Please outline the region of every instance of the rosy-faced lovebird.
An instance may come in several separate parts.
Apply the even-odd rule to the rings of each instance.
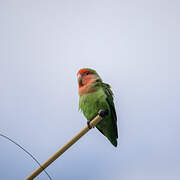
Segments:
[[[79,70],[77,74],[78,78],[78,84],[79,88],[78,90],[80,98],[79,99],[79,108],[83,113],[86,118],[87,118],[88,122],[90,121],[98,114],[99,110],[108,110],[108,115],[100,122],[96,125],[96,127],[103,135],[107,137],[110,142],[116,147],[117,145],[118,132],[117,127],[117,118],[114,104],[113,99],[113,93],[109,84],[104,83],[100,77],[95,70],[88,68],[84,68]]]

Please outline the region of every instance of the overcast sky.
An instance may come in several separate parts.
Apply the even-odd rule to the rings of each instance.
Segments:
[[[137,0],[75,0],[48,0],[33,0],[29,1],[19,0],[0,0],[0,132],[12,138],[28,150],[42,163],[73,136],[86,125],[86,120],[78,110],[78,98],[76,72],[83,67],[88,67],[96,69],[103,81],[110,84],[115,95],[115,103],[118,119],[118,128],[119,132],[118,147],[114,148],[109,142],[97,129],[93,129],[51,165],[47,169],[53,180],[137,180],[179,180],[180,174],[180,115],[179,111],[180,103],[180,71],[180,0],[153,0],[149,1]],[[23,179],[39,166],[20,149],[8,141],[0,137],[0,180]],[[42,180],[49,179],[43,172],[37,179]]]

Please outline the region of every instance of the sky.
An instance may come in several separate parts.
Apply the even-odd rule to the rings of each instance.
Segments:
[[[117,148],[113,147],[109,142],[97,129],[93,129],[89,132],[51,165],[46,169],[53,180],[84,180],[95,180],[99,179],[108,180],[153,180],[178,180],[180,176],[180,115],[179,111],[180,103],[180,75],[179,71],[180,63],[180,11],[180,1],[174,0],[154,0],[150,1],[136,0],[93,0],[89,1],[85,0],[63,0],[33,0],[29,1],[17,0],[0,0],[0,7],[0,129],[0,133],[8,136],[17,142],[30,152],[42,163],[46,160],[86,125],[86,119],[78,110],[78,99],[77,72],[80,68],[87,67],[95,69],[106,83],[110,84],[114,93],[114,99],[118,120],[118,128],[119,136]],[[19,148],[0,136],[0,179],[7,180],[14,179],[18,180],[23,179],[39,166]],[[43,172],[35,179],[40,180],[49,179]]]

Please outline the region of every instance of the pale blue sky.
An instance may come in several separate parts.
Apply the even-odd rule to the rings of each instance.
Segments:
[[[115,149],[95,128],[91,131],[47,169],[53,180],[84,180],[95,180],[99,179],[108,180],[160,180],[178,180],[180,176],[180,115],[179,111],[180,103],[180,75],[179,70],[180,48],[180,2],[176,0],[154,0],[150,1],[134,0],[107,0],[77,1],[69,0],[65,1],[53,0],[33,0],[29,1],[19,0],[0,0],[0,125],[0,132],[16,140],[34,155],[42,163],[86,124],[86,120],[78,110],[78,99],[76,73],[81,67],[90,67],[96,69],[104,81],[111,85],[115,95],[115,104],[118,117],[119,145]],[[17,179],[23,179],[36,168],[37,164],[20,149],[4,139],[0,138],[0,179],[6,180]],[[48,179],[43,172],[37,179],[43,180]]]

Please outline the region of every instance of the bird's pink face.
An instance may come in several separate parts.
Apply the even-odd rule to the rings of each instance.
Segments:
[[[89,71],[91,70],[84,69],[80,69],[77,74],[79,88],[80,88],[89,84],[95,81],[95,77],[93,76],[93,72]]]

